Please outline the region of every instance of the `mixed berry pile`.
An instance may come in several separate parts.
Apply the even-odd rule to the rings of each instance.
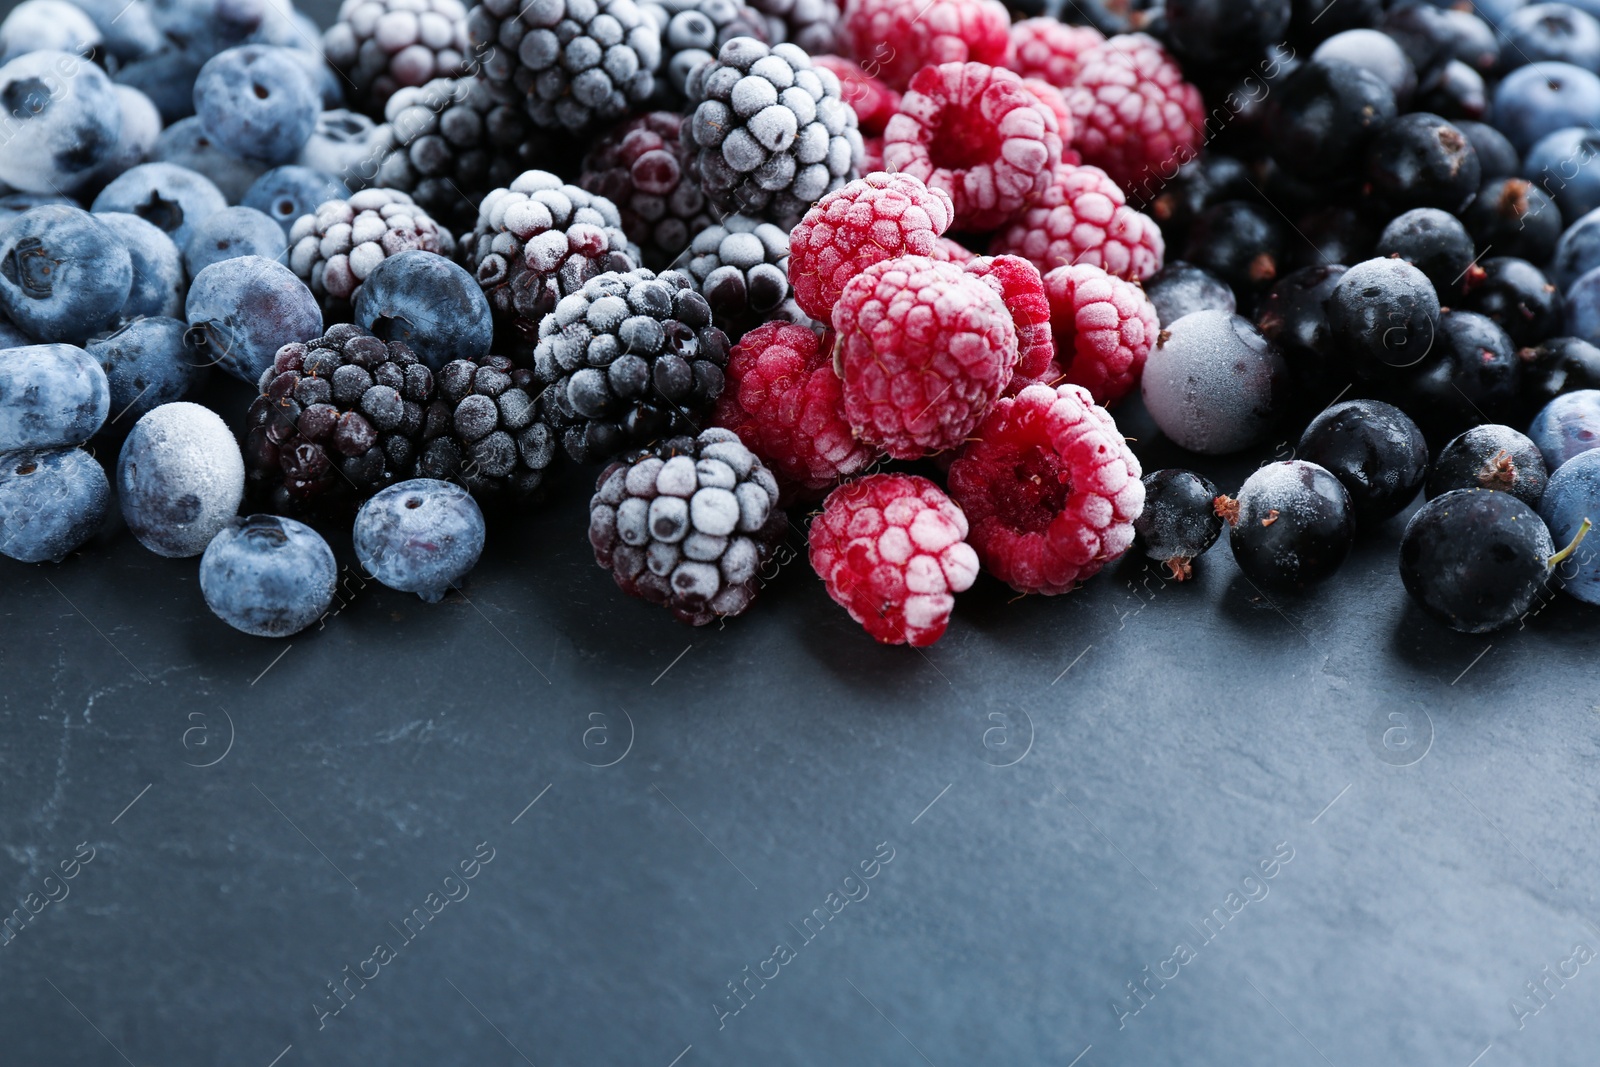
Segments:
[[[25,562],[59,561],[94,538],[115,508],[144,547],[168,557],[197,557],[207,605],[243,632],[282,637],[314,623],[331,604],[337,569],[327,536],[348,537],[361,564],[380,582],[437,601],[477,563],[489,528],[589,482],[591,546],[620,588],[699,626],[747,611],[787,538],[799,541],[828,594],[880,643],[930,645],[982,571],[1023,594],[1065,595],[1134,548],[1183,581],[1224,533],[1242,575],[1264,592],[1308,590],[1424,495],[1399,537],[1399,577],[1424,610],[1462,631],[1514,624],[1550,586],[1599,605],[1600,445],[1600,4],[1394,0],[844,0],[346,0],[327,32],[273,0],[132,0],[127,6],[24,0],[0,29],[0,553]],[[1298,443],[1230,489],[1179,466],[1146,472],[1115,416],[1140,404],[1169,446],[1200,456],[1252,456],[1273,440]],[[254,399],[204,406],[219,374],[248,384]],[[118,455],[110,479],[93,451]]]

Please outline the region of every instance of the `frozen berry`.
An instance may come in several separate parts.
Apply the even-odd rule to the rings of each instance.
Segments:
[[[1440,295],[1461,293],[1469,271],[1477,259],[1474,240],[1460,220],[1446,211],[1435,208],[1416,208],[1395,217],[1385,226],[1374,251],[1378,257],[1397,257],[1415,266],[1425,274]]]
[[[404,592],[413,592],[430,604],[440,601],[452,586],[457,586],[474,567],[485,545],[486,527],[481,509],[466,489],[454,483],[420,477],[392,485],[367,500],[356,515],[353,533],[355,553],[363,568],[383,585]]]
[[[122,512],[130,530],[146,548],[160,555],[175,558],[201,555],[214,535],[234,517],[243,495],[245,471],[239,447],[229,426],[212,410],[189,402],[176,402],[153,409],[140,419],[122,445],[115,478]]]
[[[1144,283],[1145,293],[1155,308],[1160,322],[1170,323],[1196,311],[1219,310],[1232,314],[1237,310],[1236,296],[1230,286],[1205,270],[1183,260],[1175,260],[1168,263]]]
[[[815,66],[832,72],[840,82],[842,98],[857,114],[860,131],[864,137],[881,137],[888,122],[900,109],[901,93],[890,87],[880,79],[869,74],[853,61],[836,55],[813,55],[812,59]],[[870,173],[876,168],[865,168],[863,173]]]
[[[609,132],[589,151],[579,183],[582,187],[612,202],[620,213],[621,227],[628,239],[639,245],[647,269],[664,270],[687,248],[694,236],[713,223],[704,193],[688,173],[687,153],[680,136],[683,117],[673,112],[658,111],[639,116]]]
[[[1295,460],[1265,464],[1248,478],[1237,494],[1237,512],[1231,523],[1230,544],[1235,558],[1246,577],[1262,586],[1275,589],[1302,590],[1330,576],[1342,564],[1354,540],[1355,521],[1348,491],[1331,472],[1312,462]]]
[[[338,568],[332,550],[320,534],[297,520],[270,515],[253,515],[246,519],[233,519],[212,538],[200,561],[199,578],[202,594],[211,611],[234,628],[253,636],[284,637],[302,631],[325,614],[335,595]]]
[[[1215,505],[1218,494],[1214,484],[1196,472],[1173,467],[1146,474],[1142,479],[1145,495],[1143,512],[1134,520],[1135,544],[1150,558],[1162,562],[1175,581],[1191,579],[1193,560],[1210,549],[1222,532],[1223,521]]]
[[[1463,217],[1478,247],[1495,249],[1498,254],[1517,257],[1536,263],[1547,263],[1551,258],[1564,229],[1561,212],[1549,193],[1524,178],[1514,177],[1491,180],[1485,184],[1463,213]]]
[[[849,54],[868,72],[896,89],[904,89],[923,67],[954,62],[975,62],[993,65],[1003,64],[1010,46],[1008,13],[998,0],[928,0],[916,7],[901,0],[848,0],[841,25],[842,37]]]
[[[1135,389],[1160,328],[1155,308],[1139,287],[1092,265],[1057,267],[1043,277],[1051,311],[1051,326],[1058,363],[1067,381],[1085,386],[1099,404],[1113,404]]]
[[[1408,522],[1401,542],[1399,565],[1404,586],[1427,612],[1463,633],[1486,633],[1507,626],[1525,614],[1547,584],[1556,550],[1549,529],[1534,510],[1511,494],[1479,489],[1459,489],[1438,496],[1419,509]]]
[[[1495,319],[1517,345],[1534,345],[1564,332],[1566,306],[1561,292],[1542,271],[1526,260],[1509,256],[1496,256],[1480,261],[1481,274],[1469,275],[1467,295],[1461,306]]]
[[[1301,436],[1295,454],[1326,469],[1342,482],[1349,495],[1354,516],[1359,523],[1376,523],[1399,513],[1415,498],[1427,474],[1428,446],[1416,424],[1399,408],[1374,400],[1350,400],[1328,407],[1313,420]]]
[[[1565,463],[1582,452],[1600,448],[1600,390],[1586,389],[1558,396],[1543,408],[1530,424],[1528,435],[1539,448],[1552,474]]]
[[[1394,214],[1418,207],[1437,207],[1454,213],[1463,210],[1477,193],[1482,173],[1475,149],[1463,133],[1438,115],[1418,112],[1404,115],[1384,127],[1372,141],[1366,155],[1366,179],[1368,193],[1381,208]]]
[[[1042,271],[1073,264],[1089,264],[1131,281],[1146,281],[1161,269],[1166,246],[1160,229],[1152,219],[1129,206],[1122,191],[1099,167],[1060,165],[1050,185],[1036,201],[996,235],[990,246],[991,252],[1017,254],[1031,261]]]
[[[1006,66],[1026,78],[1038,78],[1054,86],[1065,87],[1073,85],[1078,74],[1083,53],[1106,40],[1104,34],[1090,26],[1069,25],[1051,17],[1027,18],[1012,24],[1010,30],[1010,46]]]
[[[1199,150],[1207,123],[1200,91],[1184,79],[1182,70],[1160,44],[1144,33],[1116,36],[1083,52],[1073,90],[1066,95],[1078,124],[1073,145],[1087,163],[1102,168],[1125,190],[1161,184]]]
[[[1525,435],[1505,425],[1487,424],[1474,427],[1452,440],[1440,451],[1427,476],[1426,493],[1429,499],[1457,489],[1484,489],[1508,492],[1535,509],[1539,506],[1549,480],[1546,464],[1537,446]]]
[[[1589,342],[1575,337],[1555,337],[1534,348],[1524,348],[1517,353],[1522,366],[1523,415],[1529,419],[1547,403],[1563,393],[1587,389],[1600,389],[1600,349]]]
[[[1276,348],[1246,319],[1220,311],[1203,311],[1189,315],[1162,330],[1149,354],[1141,381],[1144,404],[1160,430],[1183,449],[1204,454],[1225,454],[1239,451],[1263,440],[1277,423],[1289,398],[1289,379],[1285,361]]]
[[[1332,341],[1358,377],[1371,382],[1393,381],[1426,358],[1436,344],[1441,304],[1431,282],[1421,270],[1402,259],[1372,259],[1354,266],[1342,276],[1326,301]]]

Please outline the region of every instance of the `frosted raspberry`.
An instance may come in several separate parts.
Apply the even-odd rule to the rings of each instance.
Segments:
[[[908,255],[871,266],[849,282],[833,311],[832,321],[838,337],[835,364],[843,379],[845,414],[857,436],[900,459],[918,458],[953,447],[965,439],[1011,380],[1018,356],[1018,337],[1010,313],[994,289],[957,265]]]
[[[1037,78],[1024,78],[1022,82],[1024,88],[1056,117],[1058,128],[1058,133],[1063,144],[1062,165],[1078,165],[1082,158],[1071,146],[1077,122],[1063,91]]]
[[[732,430],[777,476],[785,499],[815,497],[845,477],[858,473],[876,457],[874,449],[855,439],[843,412],[842,384],[831,363],[832,335],[822,338],[808,327],[774,321],[749,332],[732,351],[727,370],[727,383],[717,403],[713,424]]]
[[[1086,387],[1097,403],[1113,404],[1136,387],[1151,347],[1155,342],[1160,328],[1156,311],[1140,287],[1090,264],[1059,267],[1044,274],[1044,284],[1051,307],[1051,324],[1058,362],[1067,381]]]
[[[959,264],[969,263],[979,257],[975,253],[954,239],[947,237],[939,237],[935,243],[934,249],[929,256],[937,260]]]
[[[833,55],[813,56],[813,65],[833,72],[840,82],[843,100],[855,110],[863,138],[880,137],[889,119],[900,109],[901,94],[879,79],[868,74],[853,60]]]
[[[1010,40],[1006,66],[1025,78],[1037,78],[1057,87],[1064,88],[1072,86],[1077,74],[1082,53],[1107,40],[1101,32],[1091,27],[1069,25],[1049,16],[1020,20],[1010,27]]]
[[[884,142],[881,136],[863,137],[863,152],[861,169],[863,173],[872,173],[884,170],[883,154]]]
[[[924,0],[920,4],[901,0],[849,0],[841,26],[844,49],[866,72],[896,89],[904,89],[923,66],[971,61],[994,65],[1003,63],[1010,45],[1008,12],[999,0]]]
[[[1062,165],[1042,197],[996,234],[989,248],[995,254],[1015,254],[1031,261],[1042,271],[1073,264],[1092,264],[1125,279],[1143,281],[1157,273],[1163,266],[1165,243],[1157,222],[1127,205],[1123,192],[1099,167]]]
[[[1139,33],[1117,36],[1082,53],[1077,80],[1067,98],[1077,120],[1074,145],[1086,162],[1104,169],[1124,190],[1172,176],[1181,161],[1192,157],[1203,141],[1204,107],[1199,89],[1184,80],[1178,64],[1153,38]]]
[[[919,71],[902,101],[902,112],[890,120],[885,132],[884,164],[893,171],[909,173],[950,194],[955,206],[954,228],[965,232],[999,228],[1046,191],[1063,152],[1056,116],[1023,87],[1020,77],[1008,71],[978,63],[951,63]]]
[[[1051,308],[1039,269],[1026,260],[1016,256],[1002,255],[993,257],[975,257],[964,265],[967,271],[981,278],[998,292],[1011,315],[1018,334],[1019,351],[1013,386],[1023,379],[1036,379],[1044,374],[1055,352],[1051,323]]]
[[[911,475],[876,474],[845,484],[831,493],[809,531],[809,556],[812,567],[823,580],[830,596],[880,643],[924,647],[937,641],[947,628],[956,593],[969,589],[978,574],[978,557],[965,539],[969,524],[959,508],[932,481]]]
[[[1035,384],[998,403],[951,466],[948,482],[951,495],[972,521],[970,540],[984,568],[1021,592],[1054,595],[1069,591],[1128,550],[1134,536],[1133,522],[1142,512],[1145,496],[1140,466],[1109,413],[1095,404],[1086,389],[1069,384],[1056,388]]]
[[[949,228],[954,210],[950,196],[942,190],[931,190],[919,179],[909,175],[876,172],[848,183],[845,187],[822,198],[790,233],[790,276],[800,308],[817,320],[827,322],[844,286],[869,265],[903,255],[933,255],[937,238]]]

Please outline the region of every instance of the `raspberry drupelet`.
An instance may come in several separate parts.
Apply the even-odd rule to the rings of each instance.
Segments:
[[[1156,310],[1139,286],[1111,275],[1098,267],[1081,264],[1053,269],[1044,276],[1044,284],[1051,308],[1051,322],[1057,361],[1066,381],[1086,387],[1098,404],[1113,404],[1137,387],[1146,360],[1160,330]]]
[[[1145,198],[1176,174],[1178,166],[1195,156],[1205,137],[1205,110],[1199,89],[1186,81],[1176,61],[1151,37],[1140,33],[1116,36],[1081,53],[1078,76],[1067,98],[1077,120],[1074,145],[1087,163],[1103,168],[1125,191],[1138,189]]]
[[[1043,196],[1009,225],[996,234],[989,248],[993,254],[1013,254],[1023,257],[1043,271],[1074,264],[1091,264],[1126,280],[1145,281],[1164,266],[1165,243],[1156,221],[1127,205],[1123,191],[1099,167],[1061,165]]]
[[[849,0],[841,25],[846,51],[867,72],[896,89],[904,89],[921,69],[928,65],[972,61],[992,65],[1004,63],[1010,45],[1008,12],[998,0],[927,0],[919,5],[900,0]]]
[[[1018,334],[1019,352],[1012,388],[1017,389],[1027,380],[1037,379],[1044,375],[1055,353],[1051,320],[1051,308],[1041,273],[1033,264],[1016,256],[1003,255],[990,257],[975,257],[965,264],[967,271],[985,280],[1000,296],[1010,312]]]
[[[1140,466],[1111,417],[1081,386],[1067,384],[1054,388],[1036,383],[997,403],[951,466],[948,482],[951,495],[972,522],[969,538],[984,568],[1020,592],[1053,595],[1067,592],[1128,550],[1145,495]]]
[[[912,475],[876,474],[847,483],[830,494],[821,513],[812,522],[809,535],[810,564],[824,582],[830,596],[880,643],[923,647],[935,643],[947,628],[956,593],[969,589],[978,574],[978,556],[966,541],[968,522],[960,509],[932,481]]]
[[[1012,23],[1006,66],[1025,78],[1038,78],[1059,89],[1072,86],[1079,70],[1081,54],[1106,40],[1105,36],[1093,27],[1068,25],[1052,17],[1035,17]]]

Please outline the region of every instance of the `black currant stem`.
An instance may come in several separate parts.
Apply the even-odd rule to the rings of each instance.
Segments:
[[[1582,521],[1579,530],[1571,542],[1563,549],[1548,559],[1547,566],[1552,569],[1567,560],[1576,550],[1579,545],[1585,538],[1593,527],[1591,520],[1586,517]]]

